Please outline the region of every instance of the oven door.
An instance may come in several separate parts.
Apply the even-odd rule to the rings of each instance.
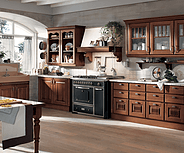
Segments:
[[[82,103],[93,104],[93,89],[92,87],[78,86],[74,86],[74,102],[78,102]]]

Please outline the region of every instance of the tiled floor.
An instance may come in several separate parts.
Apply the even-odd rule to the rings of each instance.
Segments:
[[[43,116],[41,120],[41,126],[40,153],[136,153],[180,153],[184,152],[184,131],[162,128],[127,122],[111,120],[110,119],[106,120],[104,119],[81,115],[71,113],[57,110],[43,108]],[[5,153],[28,153],[33,152],[33,143],[29,143],[22,145],[5,150],[3,151],[0,147],[0,152]]]

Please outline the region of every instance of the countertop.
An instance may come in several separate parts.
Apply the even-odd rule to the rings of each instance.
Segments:
[[[29,75],[32,76],[44,77],[51,78],[55,78],[68,79],[72,78],[72,76],[70,75],[64,75],[60,76],[56,75]]]
[[[137,80],[125,79],[111,79],[108,81],[113,82],[119,82],[132,83],[136,83],[151,84],[156,84],[159,82],[144,81],[146,82]],[[175,83],[171,82],[167,82],[165,83],[164,84],[164,85],[168,85],[179,86],[184,86],[184,82]]]

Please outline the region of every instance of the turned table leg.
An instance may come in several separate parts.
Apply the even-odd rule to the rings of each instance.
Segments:
[[[39,138],[40,130],[40,126],[39,122],[40,124],[40,119],[42,115],[42,108],[40,107],[34,107],[34,117],[33,115],[34,121],[34,144],[35,142],[34,149],[34,153],[39,153],[39,142],[40,136]]]

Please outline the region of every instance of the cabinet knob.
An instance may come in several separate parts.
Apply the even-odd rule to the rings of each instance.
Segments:
[[[123,92],[118,92],[121,94],[123,94]]]
[[[152,95],[155,97],[157,97],[157,95]]]
[[[139,85],[134,85],[137,87],[139,87]]]
[[[119,83],[121,84],[118,85],[123,86],[124,84]]]
[[[137,104],[139,104],[139,102],[134,102]]]
[[[174,108],[176,108],[176,106],[171,106]]]
[[[172,87],[172,89],[178,89],[176,87]]]
[[[137,93],[135,93],[135,95],[140,95]]]
[[[153,86],[153,88],[157,88],[157,86]]]
[[[157,104],[153,103],[153,106],[157,106]]]
[[[122,100],[119,100],[119,102],[122,102]]]
[[[176,99],[176,97],[172,96],[173,99]]]

